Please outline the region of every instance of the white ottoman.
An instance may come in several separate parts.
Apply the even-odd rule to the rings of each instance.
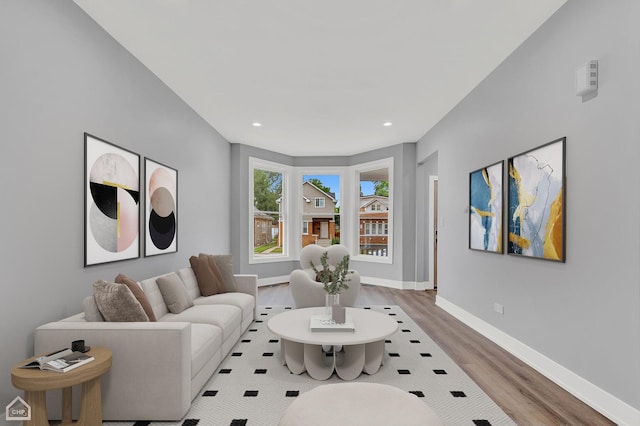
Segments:
[[[417,396],[392,386],[373,383],[341,383],[335,384],[322,385],[300,395],[286,410],[280,421],[279,426],[300,426],[353,425],[382,426],[395,425],[412,426],[443,425],[443,423],[431,408],[421,401]]]

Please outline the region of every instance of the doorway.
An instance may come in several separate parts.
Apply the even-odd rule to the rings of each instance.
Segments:
[[[328,239],[329,237],[329,223],[325,221],[321,222],[320,223],[320,238],[323,239]]]

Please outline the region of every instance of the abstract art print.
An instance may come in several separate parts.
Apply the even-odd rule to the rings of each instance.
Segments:
[[[145,245],[145,256],[151,256],[160,254],[177,252],[177,194],[178,174],[177,170],[145,157],[145,179],[146,193],[145,226],[146,230]]]
[[[469,249],[478,250],[496,253],[503,253],[503,178],[504,160],[470,173],[469,180]]]
[[[84,137],[85,141],[85,266],[135,258],[139,258],[139,228],[140,200],[139,181],[140,159],[139,155],[124,149],[86,133]]]
[[[566,138],[563,137],[539,147],[508,159],[508,254],[565,262],[565,150]]]

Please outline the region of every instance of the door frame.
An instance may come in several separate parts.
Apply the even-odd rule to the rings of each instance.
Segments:
[[[436,200],[435,197],[435,184],[438,180],[438,176],[429,175],[429,194],[428,231],[428,263],[429,267],[428,288],[433,289],[435,288],[434,281],[435,277],[434,270],[435,263],[434,260],[435,256],[434,247],[436,222],[438,219],[434,213]]]

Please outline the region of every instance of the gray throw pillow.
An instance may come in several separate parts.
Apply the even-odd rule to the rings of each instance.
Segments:
[[[127,286],[123,284],[111,283],[100,280],[93,284],[94,298],[99,311],[105,321],[114,322],[148,322],[149,320],[141,305]]]
[[[170,274],[156,278],[156,281],[164,301],[171,313],[177,314],[194,305],[193,301],[187,292],[186,288],[177,274],[171,272]]]

